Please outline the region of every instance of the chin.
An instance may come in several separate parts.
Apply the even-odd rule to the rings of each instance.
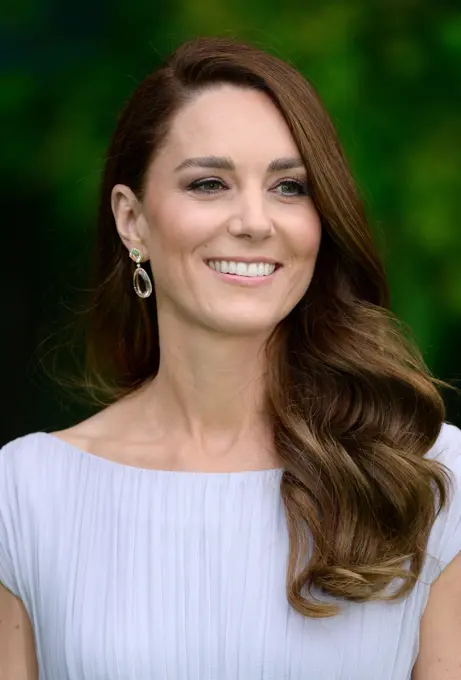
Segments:
[[[281,319],[265,318],[256,319],[254,315],[251,318],[231,317],[216,319],[210,325],[215,331],[227,334],[231,336],[251,337],[256,336],[265,336],[270,334]]]

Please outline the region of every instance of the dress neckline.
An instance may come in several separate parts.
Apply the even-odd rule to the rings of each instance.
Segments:
[[[161,476],[173,476],[195,478],[214,478],[218,479],[223,478],[243,479],[250,478],[277,478],[282,476],[284,469],[283,467],[261,469],[257,470],[228,471],[222,472],[179,470],[174,470],[154,468],[149,468],[123,463],[103,457],[80,448],[60,438],[53,434],[45,432],[39,432],[38,434],[54,444],[54,446],[60,446],[68,452],[76,454],[81,458],[95,463],[99,465],[106,466],[121,470],[132,471],[139,473],[154,474]]]

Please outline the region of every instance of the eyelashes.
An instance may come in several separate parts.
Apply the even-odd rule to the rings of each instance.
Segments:
[[[228,186],[221,180],[217,178],[208,178],[196,180],[187,186],[187,191],[211,195],[219,193],[223,191],[229,190]],[[309,196],[310,194],[308,183],[294,178],[280,180],[271,191],[277,190],[283,187],[289,187],[288,191],[275,191],[275,193],[288,198],[300,196]]]
[[[283,180],[277,184],[277,188],[284,186],[290,186],[292,191],[287,194],[281,191],[281,195],[294,196],[304,196],[309,195],[309,190],[307,182],[303,182],[298,180],[292,179]]]
[[[211,194],[216,193],[221,189],[227,189],[227,186],[220,180],[211,178],[209,179],[205,179],[197,180],[191,183],[187,188],[188,191],[197,191],[201,193],[207,193]]]

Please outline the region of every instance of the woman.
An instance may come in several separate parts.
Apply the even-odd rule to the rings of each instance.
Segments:
[[[461,675],[461,534],[461,431],[445,422],[443,402],[417,351],[404,340],[388,309],[386,281],[361,204],[330,121],[311,85],[292,67],[249,46],[218,39],[200,39],[184,45],[140,85],[123,112],[107,154],[99,214],[98,275],[89,342],[89,362],[113,402],[90,419],[57,433],[33,433],[7,444],[0,453],[1,678],[55,680],[242,679],[383,680],[453,680]]]

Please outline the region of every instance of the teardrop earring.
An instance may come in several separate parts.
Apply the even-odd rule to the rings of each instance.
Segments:
[[[152,293],[153,288],[151,280],[148,274],[140,264],[142,260],[142,252],[135,248],[132,248],[129,253],[130,258],[136,263],[136,268],[133,274],[133,286],[136,293],[140,298],[148,298]],[[142,279],[142,285],[140,284]]]

